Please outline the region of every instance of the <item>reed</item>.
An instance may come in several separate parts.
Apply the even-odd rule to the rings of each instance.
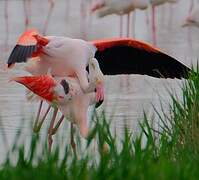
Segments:
[[[169,107],[170,114],[166,113],[162,107],[162,113],[154,109],[154,113],[158,115],[161,126],[158,130],[154,130],[154,127],[150,124],[151,120],[144,113],[144,118],[140,126],[140,133],[134,134],[124,127],[123,137],[120,139],[111,131],[109,122],[103,113],[99,116],[95,116],[93,120],[95,125],[90,134],[86,145],[82,144],[80,139],[76,138],[77,148],[77,154],[74,154],[69,144],[65,143],[67,145],[61,147],[57,144],[54,148],[53,152],[49,154],[46,142],[42,140],[40,135],[33,134],[29,146],[23,144],[19,144],[17,140],[22,132],[18,132],[15,143],[8,153],[5,162],[1,165],[0,172],[0,179],[58,179],[198,179],[199,175],[198,166],[199,168],[199,71],[191,74],[189,79],[183,83],[181,90],[183,97],[180,101],[175,94],[169,93],[172,100]],[[94,144],[98,145],[94,152]],[[13,162],[13,156],[17,158]]]

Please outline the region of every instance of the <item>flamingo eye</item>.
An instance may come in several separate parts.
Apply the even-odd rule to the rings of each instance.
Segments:
[[[62,86],[64,90],[65,94],[68,94],[69,90],[69,85],[67,81],[66,80],[62,80],[60,83]]]

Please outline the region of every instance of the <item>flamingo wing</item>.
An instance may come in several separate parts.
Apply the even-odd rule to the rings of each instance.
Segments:
[[[21,84],[28,88],[31,91],[43,99],[44,99],[50,102],[53,102],[53,100],[56,100],[56,95],[54,93],[53,89],[56,85],[56,83],[54,79],[51,76],[47,75],[42,75],[38,76],[29,76],[15,77],[10,80],[15,81]]]
[[[40,36],[39,35],[38,31],[34,29],[32,29],[24,32],[20,37],[16,45],[12,51],[8,59],[7,63],[8,67],[12,67],[10,66],[16,63],[26,62],[28,58],[36,56],[40,53],[41,48],[44,43],[43,44],[44,39],[47,41],[46,39]]]
[[[105,75],[129,74],[138,74],[147,75],[158,78],[188,78],[189,73],[191,69],[174,58],[170,56],[158,49],[153,47],[146,43],[132,39],[128,38],[124,39],[120,38],[121,39],[115,39],[95,41],[92,42],[98,49],[94,57],[98,60],[100,68]]]

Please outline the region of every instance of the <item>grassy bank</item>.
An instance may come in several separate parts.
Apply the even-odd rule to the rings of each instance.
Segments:
[[[75,155],[71,149],[70,145],[64,146],[64,153],[60,153],[60,148],[57,146],[51,154],[48,154],[47,145],[41,141],[40,136],[33,134],[31,142],[27,151],[25,151],[25,146],[15,143],[7,155],[7,159],[0,169],[0,179],[49,179],[138,179],[198,179],[199,175],[198,166],[199,168],[199,73],[190,76],[189,80],[185,82],[182,88],[183,99],[179,102],[178,98],[171,94],[172,102],[170,105],[170,114],[162,112],[156,112],[159,117],[161,126],[158,131],[153,129],[150,124],[151,120],[146,116],[140,126],[141,132],[137,135],[131,134],[125,129],[123,138],[120,140],[110,132],[110,126],[103,115],[95,118],[96,124],[91,133],[85,150],[81,142],[77,140],[77,155]],[[92,145],[95,141],[94,136],[97,140],[97,147],[94,153]],[[105,142],[109,146],[109,150],[105,151],[104,146]],[[13,162],[13,156],[19,157]]]

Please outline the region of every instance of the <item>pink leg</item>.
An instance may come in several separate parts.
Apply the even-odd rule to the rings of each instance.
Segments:
[[[87,29],[86,31],[87,27],[86,21],[87,15],[87,6],[85,0],[81,0],[80,7],[80,19],[81,17],[80,24],[80,31],[82,34],[83,39],[87,39]]]
[[[56,134],[57,131],[64,119],[65,118],[63,114],[60,119],[52,130],[52,135]]]
[[[54,6],[54,0],[49,0],[50,6],[49,11],[48,9],[48,14],[44,25],[43,34],[45,35],[47,30],[50,19]]]
[[[74,154],[76,154],[76,145],[74,139],[74,130],[73,123],[71,123],[71,144]]]
[[[53,118],[52,118],[48,132],[48,138],[49,152],[51,152],[52,145],[53,141],[52,137],[53,133],[53,129],[57,114],[58,110],[59,109],[55,108],[53,114]]]
[[[189,13],[189,15],[192,10],[194,6],[194,0],[191,0],[190,2]]]
[[[37,113],[36,120],[34,124],[34,128],[32,129],[35,129],[38,123],[41,111],[43,103],[43,100],[41,100],[39,106],[38,112]]]
[[[169,5],[169,11],[170,9],[169,13],[170,11],[169,16],[169,27],[171,30],[172,26],[172,22],[173,23],[172,19],[173,17],[173,13],[172,4]]]
[[[146,23],[148,27],[149,25],[149,20],[148,9],[145,10],[146,18]]]
[[[39,123],[39,115],[37,115],[37,118],[34,125],[33,130],[36,134],[37,133],[40,131],[41,127],[49,112],[51,108],[50,104],[48,107],[48,108],[45,113],[41,121]],[[38,113],[40,114],[41,110],[41,108],[40,106]],[[41,103],[40,105],[42,106]]]
[[[152,6],[152,36],[153,44],[156,45],[156,28],[155,15],[155,6]]]
[[[88,15],[88,20],[89,30],[90,28],[91,30],[93,21],[93,17],[92,13],[89,12]],[[90,8],[91,4],[89,4],[89,11],[91,7]]]
[[[5,49],[7,52],[8,46],[9,32],[9,24],[8,9],[8,0],[5,0],[5,9],[4,13],[5,21],[5,28],[6,32],[5,39]]]
[[[69,20],[70,12],[70,0],[66,0],[66,20],[68,21]]]
[[[127,18],[127,37],[131,36],[130,35],[130,13],[128,13]]]
[[[30,16],[30,0],[23,0],[24,11],[25,19],[25,29],[27,29],[30,23],[29,14]]]
[[[120,15],[120,37],[124,36],[123,35],[123,17],[124,16]]]
[[[132,21],[133,31],[133,38],[135,38],[135,29],[136,25],[135,27],[136,21],[136,12],[134,10],[133,15]]]

